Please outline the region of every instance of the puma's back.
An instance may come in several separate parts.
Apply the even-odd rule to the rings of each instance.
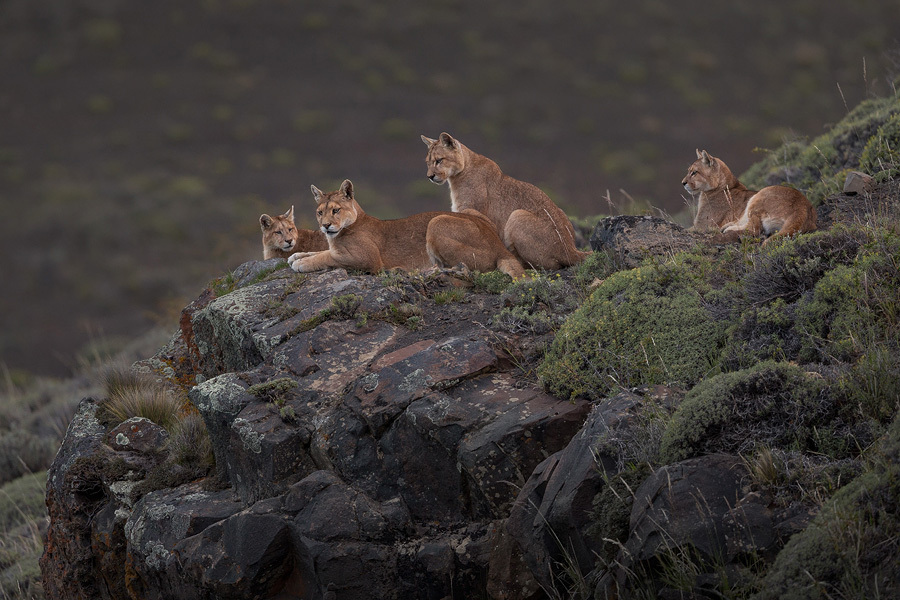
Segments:
[[[505,175],[494,161],[473,151],[445,132],[437,139],[421,138],[428,147],[426,158],[427,177],[436,184],[449,183],[452,211],[459,212],[469,209],[480,212],[494,225],[500,238],[512,252],[536,268],[557,269],[580,262],[587,255],[575,248],[574,230],[567,216],[543,191],[531,184]]]

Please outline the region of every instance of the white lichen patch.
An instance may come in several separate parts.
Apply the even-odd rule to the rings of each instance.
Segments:
[[[231,428],[237,433],[241,440],[245,450],[258,454],[261,453],[261,444],[264,436],[258,432],[252,429],[251,424],[246,419],[238,418],[232,422]]]
[[[121,432],[117,434],[115,439],[117,444],[121,446],[126,446],[130,444],[130,439],[123,433]]]
[[[420,368],[410,373],[404,377],[403,381],[399,384],[398,389],[406,393],[411,393],[417,390],[430,387],[432,382],[432,379],[430,375],[426,374],[424,370]]]
[[[196,402],[198,410],[204,414],[220,413],[233,414],[237,413],[241,408],[240,398],[245,394],[246,388],[237,382],[240,381],[235,374],[227,373],[226,374],[207,380],[195,386],[193,396],[197,398]]]
[[[130,508],[133,506],[130,498],[130,494],[133,488],[137,485],[138,481],[116,481],[108,485],[109,489],[119,503]]]

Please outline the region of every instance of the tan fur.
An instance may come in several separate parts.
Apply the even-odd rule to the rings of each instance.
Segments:
[[[697,159],[691,166],[682,182],[686,190],[695,195],[699,194],[698,210],[692,230],[719,229],[727,235],[722,240],[730,240],[736,235],[770,236],[777,235],[783,236],[813,231],[817,228],[815,210],[802,192],[785,186],[768,186],[757,192],[746,188],[732,173],[724,162],[705,151],[697,150]]]
[[[272,217],[266,214],[262,214],[259,221],[262,233],[263,259],[278,258],[287,258],[295,251],[320,251],[328,248],[327,238],[320,230],[298,230],[295,225],[293,215],[295,211],[293,205],[290,210],[282,215]]]
[[[804,194],[798,190],[784,186],[768,186],[751,197],[741,218],[723,228],[723,232],[728,233],[733,232],[743,235],[759,236],[764,234],[768,236],[763,242],[763,246],[774,238],[813,231],[817,229],[816,211]]]
[[[321,231],[327,235],[329,249],[324,251],[295,253],[288,260],[295,271],[305,272],[337,267],[363,270],[374,273],[383,269],[398,268],[410,271],[425,269],[433,265],[446,266],[464,265],[472,270],[488,271],[498,269],[515,278],[525,274],[520,262],[504,247],[489,221],[482,216],[474,214],[456,214],[448,212],[429,212],[393,220],[381,220],[366,214],[355,199],[351,181],[345,180],[338,191],[324,193],[314,186],[311,188],[317,203],[317,218]]]
[[[436,140],[421,136],[428,149],[426,158],[428,178],[436,184],[449,183],[452,212],[459,212],[471,209],[483,214],[492,224],[508,249],[525,263],[535,268],[558,269],[581,262],[589,254],[576,250],[573,226],[565,213],[543,192],[534,185],[514,179],[502,173],[498,165],[488,158],[474,152],[445,132]]]
[[[698,209],[691,230],[720,230],[724,226],[737,220],[742,215],[748,201],[756,192],[748,189],[735,177],[723,161],[710,155],[705,151],[697,150],[697,159],[690,167],[682,182],[683,187],[692,195],[698,196]]]

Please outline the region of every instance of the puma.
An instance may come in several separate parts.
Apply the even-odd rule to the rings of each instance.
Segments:
[[[428,179],[437,184],[448,183],[450,189],[451,211],[456,212],[474,210],[484,215],[494,226],[504,245],[524,263],[538,269],[560,269],[581,262],[589,253],[578,251],[575,245],[574,228],[565,213],[542,191],[533,185],[505,175],[494,161],[473,151],[445,132],[437,139],[421,138],[428,148],[426,159]]]
[[[486,271],[498,269],[514,278],[524,276],[524,270],[520,262],[503,245],[489,221],[481,215],[470,213],[428,212],[393,220],[380,220],[365,213],[355,198],[352,182],[346,179],[337,191],[326,193],[311,185],[311,189],[317,204],[317,220],[328,241],[328,249],[320,252],[298,252],[287,259],[294,271],[305,272],[337,267],[362,270],[372,273],[385,269],[398,268],[409,271],[420,270],[434,266],[454,266],[461,263],[471,270]]]
[[[262,233],[263,259],[278,258],[288,258],[294,251],[313,251],[324,250],[328,248],[326,236],[318,230],[298,230],[295,225],[293,216],[294,212],[293,205],[290,210],[283,214],[272,217],[267,214],[262,214],[259,220]]]

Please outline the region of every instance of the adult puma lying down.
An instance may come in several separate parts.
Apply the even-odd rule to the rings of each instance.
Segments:
[[[429,212],[392,220],[381,220],[366,214],[355,199],[352,182],[345,179],[339,190],[325,193],[314,186],[310,186],[317,203],[317,220],[328,241],[328,250],[317,252],[301,252],[293,254],[287,261],[295,271],[305,272],[338,267],[363,270],[374,273],[383,269],[398,268],[409,271],[425,269],[433,266],[452,266],[463,264],[471,270],[486,271],[498,269],[514,278],[521,277],[525,273],[520,262],[506,249],[488,220],[478,214],[442,212]]]
[[[508,249],[533,268],[558,269],[581,262],[589,254],[576,250],[573,226],[563,211],[542,191],[532,184],[520,181],[503,174],[497,164],[488,158],[474,152],[445,132],[437,139],[421,138],[428,148],[426,159],[428,179],[437,184],[447,182],[450,188],[451,210],[457,212],[473,209],[486,216],[493,224],[500,238]]]

